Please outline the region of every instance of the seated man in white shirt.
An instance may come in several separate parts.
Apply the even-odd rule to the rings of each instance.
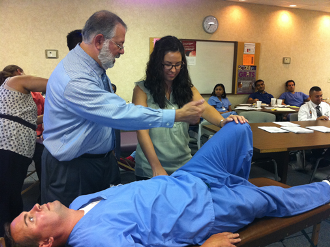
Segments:
[[[330,112],[330,107],[328,103],[322,102],[322,97],[323,95],[320,87],[314,85],[309,92],[309,96],[311,100],[300,107],[298,114],[298,121],[321,120],[329,120]],[[313,164],[312,168],[313,170],[316,164],[315,161],[323,155],[330,155],[330,149],[320,148],[322,149],[311,149],[311,157],[306,158]],[[330,165],[328,161],[322,159],[318,167],[324,167]]]
[[[328,103],[322,102],[322,91],[320,87],[316,86],[315,86],[311,88],[309,92],[309,96],[311,100],[300,107],[298,114],[298,121],[319,120],[329,120],[330,112],[330,107]]]

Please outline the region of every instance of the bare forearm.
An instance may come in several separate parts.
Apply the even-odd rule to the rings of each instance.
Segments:
[[[247,103],[252,104],[256,102],[257,100],[258,102],[258,99],[254,99],[250,98],[247,100]]]
[[[142,150],[146,157],[153,171],[162,168],[161,164],[157,156],[156,152],[149,134],[149,131],[147,130],[140,130],[138,131],[137,132],[137,137]]]
[[[43,115],[39,115],[37,118],[37,125],[44,123],[43,122]]]
[[[202,117],[208,121],[209,122],[215,125],[220,127],[221,120],[225,120],[224,119],[218,111],[213,107],[209,105],[204,108],[206,108],[202,115]]]

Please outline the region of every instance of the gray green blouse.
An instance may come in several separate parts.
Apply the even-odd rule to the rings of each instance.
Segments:
[[[169,175],[185,164],[185,163],[191,159],[191,151],[188,145],[190,139],[188,132],[189,124],[184,122],[175,122],[173,128],[162,128],[164,127],[154,128],[149,130],[149,134],[156,152],[158,158],[163,167]],[[152,169],[142,150],[140,145],[138,143],[137,147],[135,161],[136,161],[135,170],[135,175],[143,177],[152,177]],[[144,80],[136,83],[147,95],[147,103],[148,107],[155,109],[159,109],[160,108],[158,104],[154,102],[153,98],[148,89],[144,88]],[[174,100],[171,92],[170,100],[165,99],[167,104],[165,109],[178,109],[178,105],[173,102]]]

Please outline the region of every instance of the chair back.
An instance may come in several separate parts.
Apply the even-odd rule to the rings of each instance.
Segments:
[[[290,115],[290,121],[298,121],[298,113],[293,113],[291,114]]]
[[[276,116],[273,114],[264,112],[256,111],[244,111],[246,112],[241,112],[240,115],[245,117],[249,122],[250,123],[256,123],[269,122],[273,122],[276,120]]]

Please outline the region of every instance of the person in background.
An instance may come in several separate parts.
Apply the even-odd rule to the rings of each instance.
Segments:
[[[35,166],[37,174],[39,181],[41,181],[41,156],[44,148],[43,143],[43,139],[42,135],[43,131],[43,127],[42,122],[43,124],[44,103],[45,99],[44,98],[40,92],[32,92],[31,90],[31,94],[33,99],[37,106],[37,115],[38,113],[37,122],[37,127],[36,131],[37,135],[35,150],[32,160],[34,161]],[[26,75],[25,74],[22,68],[16,65],[8,65],[2,70],[9,73],[14,76],[22,75]]]
[[[257,187],[248,181],[253,153],[252,132],[249,124],[236,124],[232,122],[227,124],[210,139],[189,161],[170,176],[158,176],[151,179],[112,187],[97,193],[78,197],[68,209],[57,201],[42,205],[37,204],[28,212],[23,212],[10,224],[6,225],[6,242],[14,241],[22,243],[34,242],[36,246],[53,246],[92,247],[96,246],[133,247],[153,246],[162,247],[179,247],[191,245],[214,246],[206,239],[222,238],[226,236],[213,234],[228,232],[235,232],[252,222],[257,218],[270,217],[283,217],[296,215],[308,211],[330,202],[330,186],[328,178],[320,182],[286,188],[275,186]],[[240,241],[238,234],[227,233],[227,243],[221,246],[229,246]]]
[[[112,87],[113,93],[116,93],[117,88],[115,84],[112,83]]]
[[[21,194],[22,186],[27,173],[28,166],[31,164],[34,153],[36,140],[37,108],[31,94],[32,91],[45,92],[47,79],[23,75],[15,76],[18,71],[23,72],[23,70],[17,66],[11,66],[15,68],[12,73],[5,71],[0,71],[0,151],[0,193],[1,197],[0,204],[0,225],[2,226],[5,222],[14,218],[23,211],[23,204]],[[0,228],[0,234],[3,234],[3,228]]]
[[[310,100],[300,107],[298,114],[298,121],[304,121],[323,120],[328,121],[330,116],[330,107],[327,103],[322,101],[323,94],[321,88],[317,86],[314,86],[310,89],[309,94]],[[322,156],[330,157],[330,149],[318,148],[316,149],[312,149],[310,153],[310,157],[305,157],[313,164],[312,168],[313,170],[316,164],[316,160]],[[319,162],[319,167],[325,167],[330,165],[330,161],[324,159]]]
[[[252,104],[257,102],[258,101],[262,101],[262,103],[269,104],[271,103],[271,98],[275,98],[270,94],[265,91],[265,85],[264,81],[259,79],[254,84],[257,91],[249,95],[249,97],[247,101],[247,103]]]
[[[295,106],[299,107],[310,100],[310,97],[307,95],[301,92],[295,92],[295,83],[293,80],[289,80],[285,83],[287,91],[287,92],[282,93],[279,99],[283,99],[283,100],[282,104],[285,105]]]
[[[67,36],[67,45],[70,51],[76,47],[76,45],[81,43],[82,41],[82,30],[80,29],[76,29],[78,30],[71,31]]]
[[[328,103],[322,102],[322,98],[323,94],[320,87],[316,86],[315,86],[310,89],[309,93],[310,101],[301,106],[298,113],[298,121],[319,120],[329,120],[330,112],[330,107]]]
[[[83,41],[72,50],[68,54],[57,66],[51,75],[47,87],[47,96],[45,100],[44,127],[44,149],[42,157],[42,172],[41,199],[42,203],[58,200],[67,206],[79,195],[93,193],[107,188],[111,185],[120,183],[120,174],[116,159],[114,155],[115,139],[114,129],[132,130],[153,128],[160,127],[171,128],[175,122],[197,122],[204,110],[203,101],[194,101],[177,110],[156,110],[130,104],[112,92],[112,85],[105,71],[113,67],[117,58],[124,54],[124,45],[127,26],[120,17],[106,10],[102,10],[93,14],[87,21],[82,31]]]
[[[230,115],[236,115],[238,114],[234,111],[232,111],[231,104],[227,97],[226,98],[226,93],[225,88],[223,84],[216,84],[211,95],[211,96],[208,101],[208,104],[214,107],[222,116],[222,117],[226,118]]]
[[[138,105],[147,106],[156,109],[180,109],[185,104],[189,102],[203,99],[199,92],[192,84],[188,71],[184,48],[180,40],[173,36],[167,36],[162,38],[155,43],[154,49],[147,64],[146,75],[145,80],[136,83],[133,94],[133,104]],[[138,180],[151,178],[160,175],[167,175],[172,173],[192,158],[191,151],[188,145],[190,138],[188,133],[189,123],[176,122],[172,129],[164,128],[153,128],[149,130],[141,130],[137,131],[138,143],[136,151],[135,164],[135,175]],[[201,116],[214,125],[222,127],[228,122],[232,121],[244,123],[246,121],[244,117],[240,116],[231,116],[225,119],[221,115],[215,108],[204,102],[205,110]]]

